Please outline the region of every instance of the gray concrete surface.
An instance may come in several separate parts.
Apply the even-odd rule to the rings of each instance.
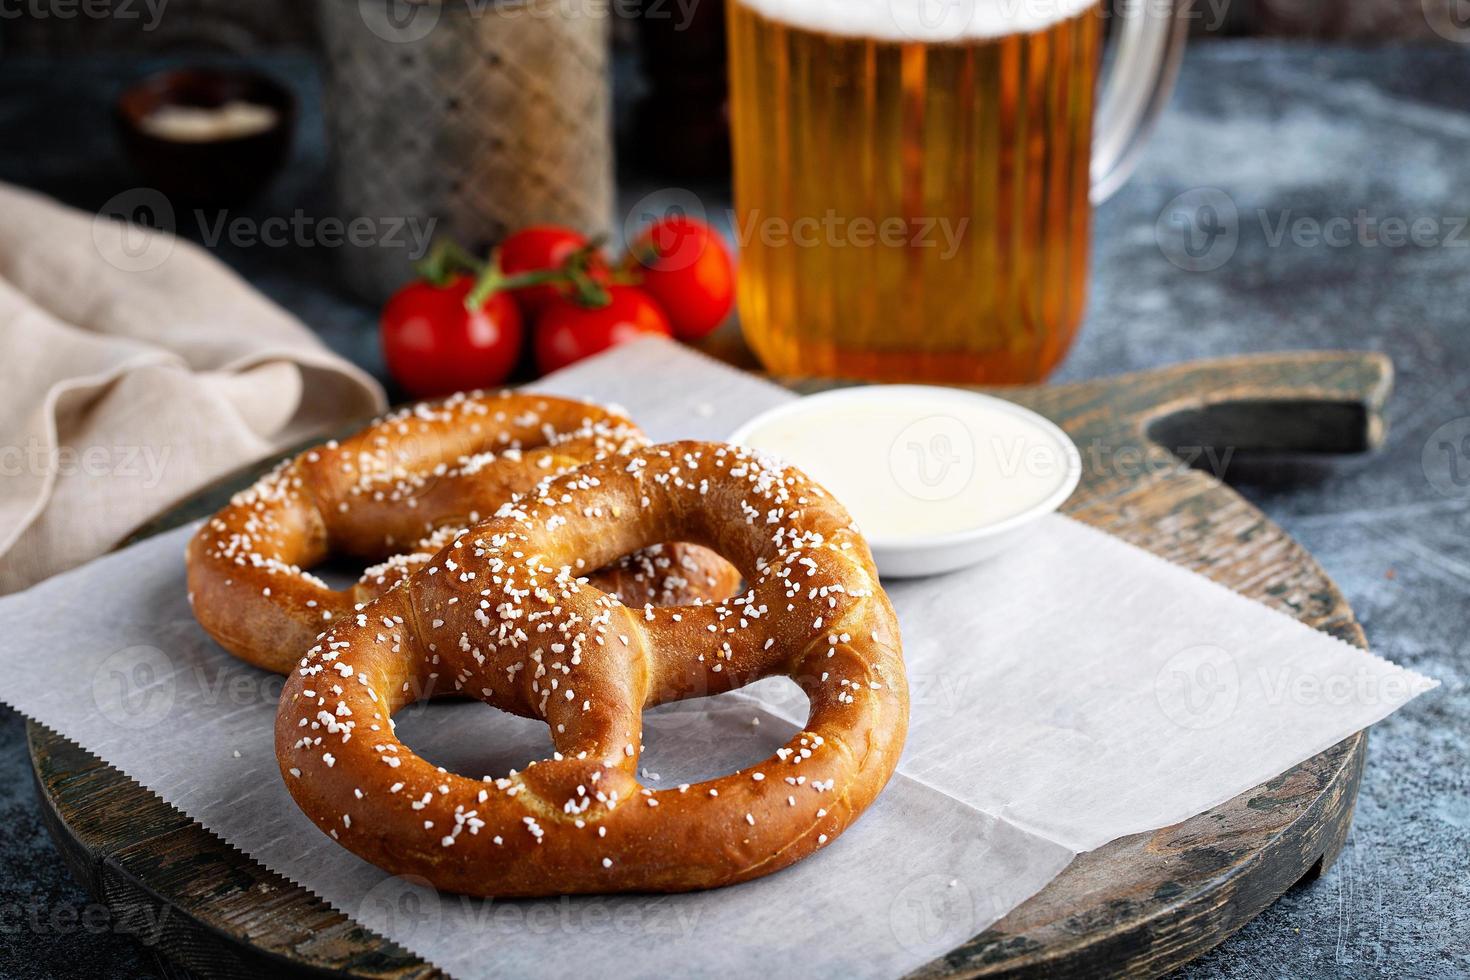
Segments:
[[[1470,396],[1470,228],[1470,50],[1450,46],[1359,49],[1238,41],[1201,45],[1189,52],[1180,89],[1133,182],[1097,212],[1093,297],[1082,338],[1056,377],[1067,380],[1237,352],[1310,348],[1363,348],[1388,352],[1399,370],[1385,449],[1362,458],[1235,459],[1226,477],[1311,549],[1348,595],[1376,652],[1439,678],[1445,685],[1376,728],[1352,834],[1342,858],[1322,879],[1291,891],[1232,939],[1182,972],[1193,980],[1221,977],[1456,977],[1470,975],[1470,699],[1464,629],[1470,607]],[[108,930],[67,925],[89,902],[68,876],[39,822],[18,719],[7,711],[0,723],[0,976],[164,976],[168,964]],[[107,59],[57,68],[14,58],[0,65],[0,179],[35,186],[90,210],[133,183],[118,157],[106,112],[110,95],[144,66]],[[317,329],[333,347],[378,372],[374,312],[331,288],[331,250],[223,247],[220,256]],[[295,164],[264,201],[242,213],[256,217],[322,207],[322,144],[315,74],[307,60],[287,57],[264,61],[299,86],[304,111]],[[1184,229],[1193,230],[1192,259],[1182,250]]]

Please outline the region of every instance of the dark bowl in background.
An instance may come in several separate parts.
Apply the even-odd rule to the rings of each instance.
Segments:
[[[116,100],[115,119],[120,139],[130,160],[152,187],[183,202],[211,206],[238,204],[259,191],[281,170],[289,152],[297,114],[296,99],[286,87],[265,75],[250,71],[204,68],[186,68],[155,73],[130,87]],[[170,105],[215,108],[237,99],[273,108],[277,114],[276,124],[267,130],[247,135],[195,142],[164,138],[145,131],[141,121],[160,107]]]

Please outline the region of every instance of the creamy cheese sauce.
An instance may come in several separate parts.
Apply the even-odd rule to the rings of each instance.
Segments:
[[[899,540],[947,535],[993,525],[1024,512],[1059,492],[1078,463],[1075,447],[1048,424],[1010,406],[960,392],[916,386],[873,386],[807,399],[756,423],[738,439],[746,445],[779,455],[806,471],[844,504],[871,540]]]

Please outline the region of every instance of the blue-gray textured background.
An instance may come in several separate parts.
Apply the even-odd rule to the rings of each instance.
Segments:
[[[1180,88],[1133,182],[1097,212],[1092,301],[1080,341],[1056,377],[1067,380],[1243,351],[1351,347],[1386,351],[1399,370],[1386,448],[1365,457],[1236,463],[1226,477],[1311,550],[1347,594],[1376,652],[1443,680],[1444,686],[1375,728],[1352,835],[1339,862],[1317,882],[1294,889],[1219,949],[1182,971],[1189,977],[1470,976],[1470,701],[1464,628],[1470,604],[1470,490],[1453,479],[1470,464],[1456,421],[1470,417],[1470,228],[1470,48],[1414,46],[1361,49],[1233,40],[1197,46],[1187,57]],[[177,971],[128,938],[76,924],[89,900],[70,878],[39,821],[19,718],[0,711],[0,976],[178,976]],[[89,211],[134,184],[111,137],[109,103],[121,85],[149,67],[139,60],[101,58],[55,63],[13,57],[0,64],[0,179],[42,189]],[[219,255],[320,332],[333,347],[379,373],[374,310],[333,289],[330,248],[220,248]],[[293,165],[265,199],[240,213],[253,217],[321,210],[324,155],[316,73],[309,58],[286,55],[255,60],[297,86],[304,108]],[[1216,190],[1187,199],[1235,209],[1234,233],[1218,236],[1204,261],[1230,258],[1211,271],[1188,271],[1175,265],[1184,228],[1169,221],[1175,196],[1201,187]],[[1420,244],[1393,245],[1390,219],[1421,223]],[[1312,229],[1348,218],[1347,239],[1313,242]],[[658,182],[633,179],[629,201]],[[180,230],[198,234],[186,214]]]

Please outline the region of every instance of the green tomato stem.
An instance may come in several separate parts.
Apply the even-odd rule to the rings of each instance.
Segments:
[[[478,276],[483,270],[485,264],[467,252],[454,241],[449,239],[442,239],[434,243],[427,255],[413,266],[416,272],[423,278],[432,284],[442,288],[451,282],[456,272],[467,272]]]
[[[501,271],[498,250],[493,252],[489,261],[485,263],[471,290],[465,297],[464,305],[467,310],[474,311],[480,308],[496,293],[542,285],[565,284],[571,281],[567,272],[560,269],[539,270],[508,276]]]

